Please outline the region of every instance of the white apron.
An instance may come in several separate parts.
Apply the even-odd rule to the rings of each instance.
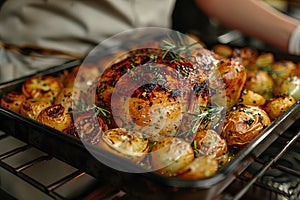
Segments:
[[[170,27],[172,11],[174,6],[175,0],[61,0],[8,0],[3,5],[0,11],[0,82],[6,81],[63,63],[71,59],[84,56],[96,45],[105,39],[116,34],[133,28],[144,27]],[[55,51],[54,55],[32,52],[28,57],[19,51],[17,47],[32,47]]]

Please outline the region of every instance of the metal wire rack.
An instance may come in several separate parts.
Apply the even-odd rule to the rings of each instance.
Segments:
[[[240,175],[236,179],[224,192],[219,198],[223,200],[254,199],[271,200],[300,200],[300,128],[299,120],[298,120],[272,144],[257,158],[255,158],[253,163]]]
[[[119,200],[132,199],[130,195],[115,187],[92,177],[79,169],[76,169],[58,160],[50,155],[40,151],[31,146],[16,139],[7,134],[3,133],[0,136],[0,173],[6,173],[10,174],[10,179],[17,177],[29,187],[34,188],[38,193],[27,194],[31,197],[37,195],[37,200],[41,194],[45,198],[62,200],[71,199],[117,199]],[[295,200],[300,199],[300,125],[298,120],[273,143],[258,157],[254,159],[254,161],[242,174],[238,175],[234,182],[219,196],[216,200],[262,199],[263,200]],[[0,180],[1,186],[0,197],[4,195],[7,200],[11,193],[15,196],[17,191],[7,191],[2,180]],[[8,144],[7,140],[15,140],[15,145],[12,147],[6,147],[2,144]],[[49,171],[49,169],[54,169],[54,173]],[[58,171],[62,171],[65,173],[57,173]],[[57,168],[63,168],[63,170],[56,169]],[[35,173],[41,173],[39,176]],[[44,166],[48,166],[46,170]],[[21,194],[23,198],[25,194]]]
[[[56,199],[60,200],[73,199],[109,199],[116,198],[126,195],[121,190],[114,187],[94,178],[82,171],[66,164],[47,154],[38,150],[30,145],[24,143],[4,133],[0,135],[0,149],[2,150],[0,154],[0,169],[1,178],[0,183],[1,187],[0,194],[0,199],[12,200],[15,199]],[[21,192],[17,189],[22,187]],[[9,143],[11,145],[4,145]]]

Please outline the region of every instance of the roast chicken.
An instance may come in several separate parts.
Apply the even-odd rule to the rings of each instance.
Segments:
[[[246,79],[246,72],[242,65],[233,60],[218,61],[216,54],[206,49],[194,49],[191,53],[191,58],[179,57],[174,58],[172,53],[156,49],[146,48],[133,50],[129,52],[127,57],[106,69],[100,78],[96,90],[96,104],[100,106],[104,107],[110,111],[112,121],[111,128],[121,127],[122,128],[133,129],[144,134],[145,137],[155,141],[165,137],[176,136],[181,132],[186,130],[186,126],[190,127],[194,124],[182,124],[184,116],[199,114],[200,107],[210,105],[214,101],[223,106],[230,108],[238,101],[243,85]]]

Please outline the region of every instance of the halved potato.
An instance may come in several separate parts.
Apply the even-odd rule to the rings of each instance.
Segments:
[[[168,137],[156,142],[152,149],[151,154],[151,162],[152,168],[158,172],[159,173],[168,176],[175,176],[177,175],[179,170],[184,167],[191,162],[194,158],[194,152],[190,144],[185,141],[182,139],[174,137]]]
[[[224,123],[223,132],[224,138],[226,139],[228,146],[237,146],[241,147],[244,146],[250,142],[264,130],[264,129],[270,125],[271,121],[269,117],[265,111],[257,106],[239,105],[237,108],[230,111],[228,113]]]
[[[99,147],[123,158],[125,158],[137,163],[141,162],[144,159],[148,152],[149,146],[149,141],[145,138],[143,138],[142,134],[138,132],[133,132],[133,131],[122,128],[116,128],[114,129],[110,129],[101,134],[103,135],[102,136],[100,141],[98,144]]]
[[[182,168],[178,171],[178,177],[182,179],[194,180],[206,178],[213,176],[217,171],[218,169],[218,164],[217,160],[209,156],[203,156],[195,159],[190,163]]]
[[[295,103],[295,99],[292,96],[285,94],[278,96],[268,100],[266,102],[262,107],[267,113],[269,117],[273,120],[277,118],[281,115],[289,108]]]

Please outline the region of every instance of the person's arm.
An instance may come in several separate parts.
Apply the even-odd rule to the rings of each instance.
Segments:
[[[299,21],[288,16],[276,10],[270,6],[263,2],[259,0],[195,0],[198,5],[211,17],[214,18],[224,25],[229,27],[233,29],[237,29],[246,35],[252,37],[254,37],[272,45],[280,48],[286,51],[290,50],[289,49],[289,41],[292,34],[296,27],[300,25]]]

